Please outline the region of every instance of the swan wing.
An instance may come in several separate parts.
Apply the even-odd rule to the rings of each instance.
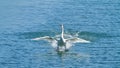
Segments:
[[[90,43],[90,41],[79,38],[74,37],[76,38],[71,38],[66,40],[67,42],[76,43]]]
[[[57,42],[54,38],[47,36],[43,36],[45,37],[41,37],[30,39],[32,40],[36,40],[36,41],[40,40],[44,40],[50,42],[52,47],[55,48],[57,47]]]
[[[41,37],[30,39],[32,40],[36,40],[36,41],[40,40],[44,40],[50,42],[54,41],[55,39],[51,37],[47,36],[43,36],[45,37]]]

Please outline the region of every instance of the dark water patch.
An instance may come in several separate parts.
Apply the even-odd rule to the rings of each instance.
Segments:
[[[10,47],[14,45],[9,44],[5,43],[7,44],[0,44],[0,48],[2,46],[9,46]]]
[[[84,35],[89,36],[102,38],[105,37],[110,37],[106,34],[104,33],[95,33],[82,31],[82,32],[79,33],[79,36],[83,35],[84,37]]]

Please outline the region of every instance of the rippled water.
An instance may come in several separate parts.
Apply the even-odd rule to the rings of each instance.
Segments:
[[[0,68],[120,68],[120,1],[118,0],[28,0],[11,0],[13,1],[7,0],[1,0],[0,3]],[[59,26],[61,23],[64,24],[65,29],[65,33],[73,35],[79,32],[79,37],[85,39],[89,40],[92,42],[89,44],[76,44],[66,53],[61,55],[57,53],[54,50],[50,45],[50,44],[45,41],[31,41],[30,39],[32,38],[46,36],[54,36],[60,33],[60,26]]]

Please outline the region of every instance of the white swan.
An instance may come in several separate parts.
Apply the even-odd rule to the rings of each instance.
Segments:
[[[62,23],[61,28],[61,35],[53,37],[46,36],[32,39],[33,40],[45,40],[52,43],[52,47],[56,49],[58,51],[68,51],[68,50],[73,44],[74,43],[89,43],[91,42],[83,39],[77,38],[79,37],[74,37],[70,35],[64,34],[64,28]],[[65,36],[70,36],[66,38],[65,37]]]

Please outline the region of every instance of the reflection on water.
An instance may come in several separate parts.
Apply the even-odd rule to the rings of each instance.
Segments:
[[[90,55],[81,53],[77,53],[65,52],[57,53],[59,52],[51,52],[53,53],[39,54],[35,54],[34,57],[39,60],[40,58],[41,60],[41,56],[44,60],[47,60],[47,62],[54,63],[60,63],[56,65],[60,65],[57,67],[64,67],[62,68],[67,67],[71,67],[71,64],[76,65],[90,64],[89,63]],[[56,60],[53,60],[54,59]],[[75,62],[72,62],[73,61]]]

